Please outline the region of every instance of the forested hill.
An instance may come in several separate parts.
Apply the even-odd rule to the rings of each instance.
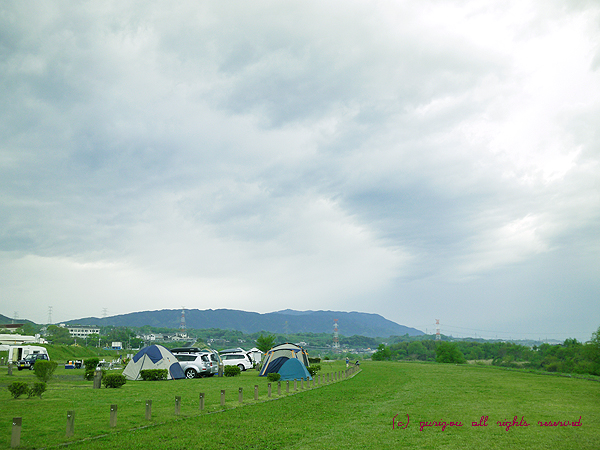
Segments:
[[[338,319],[339,333],[344,336],[360,335],[370,337],[384,337],[406,335],[413,336],[425,334],[422,331],[395,323],[377,314],[354,312],[320,311],[300,311],[286,310],[263,314],[252,312],[226,309],[206,310],[191,309],[185,311],[185,321],[188,328],[200,329],[213,328],[238,330],[248,334],[263,331],[285,334],[302,333],[331,333],[333,329],[334,319]],[[139,312],[102,318],[91,317],[74,320],[67,322],[71,324],[109,326],[122,326],[139,327],[147,325],[155,327],[180,328],[181,310],[160,310]]]
[[[1,314],[0,315],[0,324],[4,325],[5,324],[11,324],[15,323],[18,324],[33,323],[32,321],[25,319],[13,319],[8,317]]]

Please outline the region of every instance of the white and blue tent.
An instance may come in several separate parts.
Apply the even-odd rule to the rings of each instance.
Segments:
[[[176,357],[167,349],[160,345],[153,345],[141,349],[129,362],[123,371],[123,375],[130,380],[141,380],[140,371],[148,369],[168,369],[167,379],[184,379],[185,375]]]
[[[308,353],[301,347],[297,345],[289,343],[284,343],[273,347],[265,354],[263,366],[258,376],[265,376],[269,373],[280,373],[283,379],[306,378],[310,376],[306,368],[309,366]],[[291,374],[296,375],[289,378],[283,378],[284,374],[287,376]],[[280,371],[286,367],[283,373]],[[290,362],[292,360],[297,362]]]

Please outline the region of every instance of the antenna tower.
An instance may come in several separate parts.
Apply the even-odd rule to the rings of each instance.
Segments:
[[[181,313],[180,326],[179,325],[180,330],[184,331],[186,330],[185,313],[185,307],[182,307]]]
[[[333,348],[335,349],[339,349],[338,327],[338,319],[334,319],[334,323],[333,340]]]
[[[436,321],[436,341],[439,340],[441,340],[440,327],[440,321],[439,319],[435,319]]]
[[[52,311],[53,307],[52,306],[48,306],[48,325],[51,324],[52,324]]]

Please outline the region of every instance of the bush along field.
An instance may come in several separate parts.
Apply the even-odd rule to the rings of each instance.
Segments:
[[[255,370],[243,372],[238,376],[166,381],[129,381],[118,389],[92,389],[92,383],[83,379],[83,370],[57,369],[43,397],[13,399],[7,387],[13,381],[35,381],[35,376],[27,371],[12,376],[0,375],[0,421],[6,424],[0,445],[9,448],[11,438],[9,425],[14,417],[22,417],[21,447],[38,448],[71,443],[79,450],[121,447],[145,449],[216,448],[296,449],[387,448],[436,449],[492,448],[497,449],[597,449],[600,441],[600,382],[487,366],[408,362],[366,361],[361,363],[361,370],[349,378],[339,377],[345,366],[344,362],[323,363],[319,375],[329,374],[330,380],[315,387],[290,383],[290,395],[286,391],[286,382],[282,382],[281,395],[273,382],[270,397],[266,377],[258,377]],[[65,437],[68,410],[74,415],[73,436]],[[152,400],[150,419],[146,418],[148,400]],[[111,405],[119,408],[111,413]],[[111,426],[112,413],[116,422]]]

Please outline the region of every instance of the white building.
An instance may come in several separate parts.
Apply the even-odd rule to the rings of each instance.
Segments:
[[[100,328],[96,326],[90,325],[83,326],[79,325],[61,325],[68,329],[69,332],[72,337],[81,338],[88,338],[91,334],[100,335]]]

